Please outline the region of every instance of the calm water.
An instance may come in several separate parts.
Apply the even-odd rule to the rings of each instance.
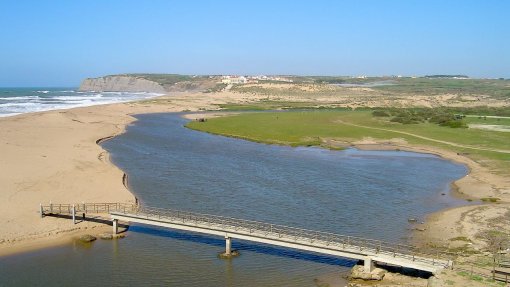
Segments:
[[[425,214],[462,203],[440,193],[448,193],[450,182],[465,175],[467,171],[465,167],[430,155],[402,152],[381,152],[350,150],[342,151],[330,151],[317,148],[295,148],[265,145],[192,131],[183,127],[185,120],[174,114],[138,115],[139,121],[129,127],[125,134],[103,144],[111,154],[112,160],[128,174],[130,187],[144,204],[269,222],[319,230],[398,242],[406,242],[411,226],[406,220],[410,217],[423,218]],[[314,279],[347,269],[354,262],[340,259],[234,240],[233,247],[240,250],[242,255],[230,261],[217,259],[216,254],[223,250],[224,243],[222,239],[136,225],[131,227],[127,238],[116,241],[97,241],[90,249],[79,245],[67,246],[8,257],[0,258],[0,285],[30,285],[36,283],[42,285],[114,285],[223,286],[315,286]]]

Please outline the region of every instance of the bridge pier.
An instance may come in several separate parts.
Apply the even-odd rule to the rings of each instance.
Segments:
[[[371,258],[372,257],[366,256],[364,260],[364,271],[367,273],[371,273],[374,268],[374,263]]]
[[[239,255],[238,250],[232,250],[232,238],[295,249],[364,261],[362,266],[355,269],[369,274],[377,270],[374,263],[389,264],[434,273],[439,272],[443,269],[452,267],[453,262],[440,257],[432,258],[425,255],[416,256],[405,248],[389,243],[359,239],[355,239],[351,237],[290,227],[262,223],[254,225],[253,221],[231,218],[226,220],[225,217],[176,211],[149,207],[139,208],[135,206],[121,203],[112,203],[68,204],[53,204],[39,205],[40,216],[57,216],[61,215],[76,220],[76,212],[84,213],[110,213],[112,223],[113,233],[118,234],[119,220],[128,223],[138,223],[217,236],[225,238],[225,250],[217,256],[222,259],[229,259]],[[394,251],[385,253],[379,252],[384,244],[386,249]]]
[[[72,216],[73,224],[76,224],[76,209],[74,204],[73,203],[72,210]]]
[[[226,243],[225,248],[225,255],[231,255],[231,237],[229,237],[226,235],[225,234],[225,239]]]
[[[118,233],[118,221],[117,219],[113,219],[112,221],[113,225],[112,223],[113,229],[113,233],[114,235]]]

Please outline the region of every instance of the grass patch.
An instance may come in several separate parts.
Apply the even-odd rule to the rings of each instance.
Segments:
[[[484,277],[483,277],[479,275],[472,275],[469,273],[465,271],[461,271],[456,273],[459,275],[465,277],[467,277],[472,280],[480,282],[484,281]]]
[[[206,93],[213,93],[222,91],[226,86],[227,88],[227,84],[221,83],[217,83],[215,86],[208,89],[203,92]]]
[[[342,107],[337,107],[333,105],[319,105],[313,102],[283,101],[260,100],[249,104],[221,104],[217,105],[223,110],[228,111],[260,111],[283,110],[325,110],[348,111],[352,109],[348,108]]]
[[[497,172],[506,172],[510,166],[510,154],[505,154],[489,151],[465,149],[418,138],[400,133],[404,132],[470,146],[503,149],[507,149],[510,141],[510,133],[502,133],[472,129],[452,129],[429,123],[422,123],[414,125],[403,125],[388,122],[386,118],[373,117],[370,111],[319,110],[311,111],[297,111],[281,113],[270,113],[244,114],[213,119],[205,123],[191,122],[187,124],[189,128],[263,143],[288,145],[293,146],[322,146],[330,148],[324,141],[330,139],[349,142],[369,137],[379,140],[398,138],[404,139],[411,144],[430,145],[468,155],[472,159],[481,161],[487,166]],[[367,128],[349,125],[349,123],[366,126]],[[380,128],[389,130],[376,130]]]
[[[382,86],[374,87],[374,89],[387,92],[408,94],[425,95],[452,94],[463,95],[471,95],[475,96],[482,95],[487,95],[494,98],[504,99],[510,97],[510,80],[476,79],[452,79],[430,78],[418,78],[414,79],[410,78],[400,78],[402,79],[397,79],[393,85]]]
[[[486,198],[482,198],[480,199],[484,202],[495,203],[501,200],[499,199],[501,198],[487,197]]]
[[[470,242],[472,241],[468,238],[464,236],[459,236],[457,237],[451,238],[448,240],[453,241],[461,241]]]
[[[480,254],[480,252],[474,249],[469,246],[460,246],[462,247],[449,248],[446,250],[450,253],[458,254],[462,256],[469,256],[473,255]]]
[[[509,150],[510,133],[492,131],[476,129],[454,129],[427,122],[410,125],[390,122],[387,117],[372,117],[373,110],[360,111],[342,110],[323,110],[316,109],[310,110],[283,112],[249,113],[211,119],[205,123],[193,122],[188,123],[187,127],[206,132],[241,138],[258,142],[296,146],[319,145],[325,145],[326,138],[346,142],[356,141],[368,137],[382,141],[395,138],[402,139],[412,145],[419,145],[432,146],[466,155],[495,171],[500,171],[506,174],[510,166],[510,153],[498,152],[498,150]],[[254,107],[249,106],[245,108],[253,109]],[[486,199],[492,201],[496,199]]]

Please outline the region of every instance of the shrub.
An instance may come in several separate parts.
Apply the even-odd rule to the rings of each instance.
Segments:
[[[451,128],[466,128],[468,127],[465,122],[464,122],[460,120],[452,120],[439,124],[442,126],[447,126]]]
[[[380,110],[376,110],[372,112],[372,115],[376,117],[388,117],[391,115],[386,111]]]

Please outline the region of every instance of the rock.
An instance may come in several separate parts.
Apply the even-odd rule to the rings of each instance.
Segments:
[[[428,279],[427,286],[428,287],[441,287],[444,285],[442,285],[440,280],[436,276],[432,276]]]
[[[420,231],[422,232],[426,230],[426,228],[418,227],[416,228],[415,229],[415,230]]]
[[[139,77],[123,75],[117,75],[115,76],[108,76],[96,78],[89,78],[84,80],[79,87],[79,91],[94,91],[133,92],[151,92],[164,93],[165,90],[163,86],[156,82],[152,81]]]
[[[364,268],[365,267],[361,265],[357,265],[352,268],[351,272],[350,279],[373,280],[379,281],[383,279],[387,271],[380,268],[376,268],[371,271],[373,272],[365,272]]]
[[[232,250],[230,254],[226,254],[225,252],[219,253],[218,256],[220,259],[228,259],[239,256],[240,254],[240,252],[236,250]]]
[[[85,234],[85,235],[80,236],[79,241],[85,243],[89,243],[96,240],[97,238],[89,234]]]
[[[112,240],[114,238],[112,234],[107,233],[103,233],[99,235],[99,238],[105,240]]]

